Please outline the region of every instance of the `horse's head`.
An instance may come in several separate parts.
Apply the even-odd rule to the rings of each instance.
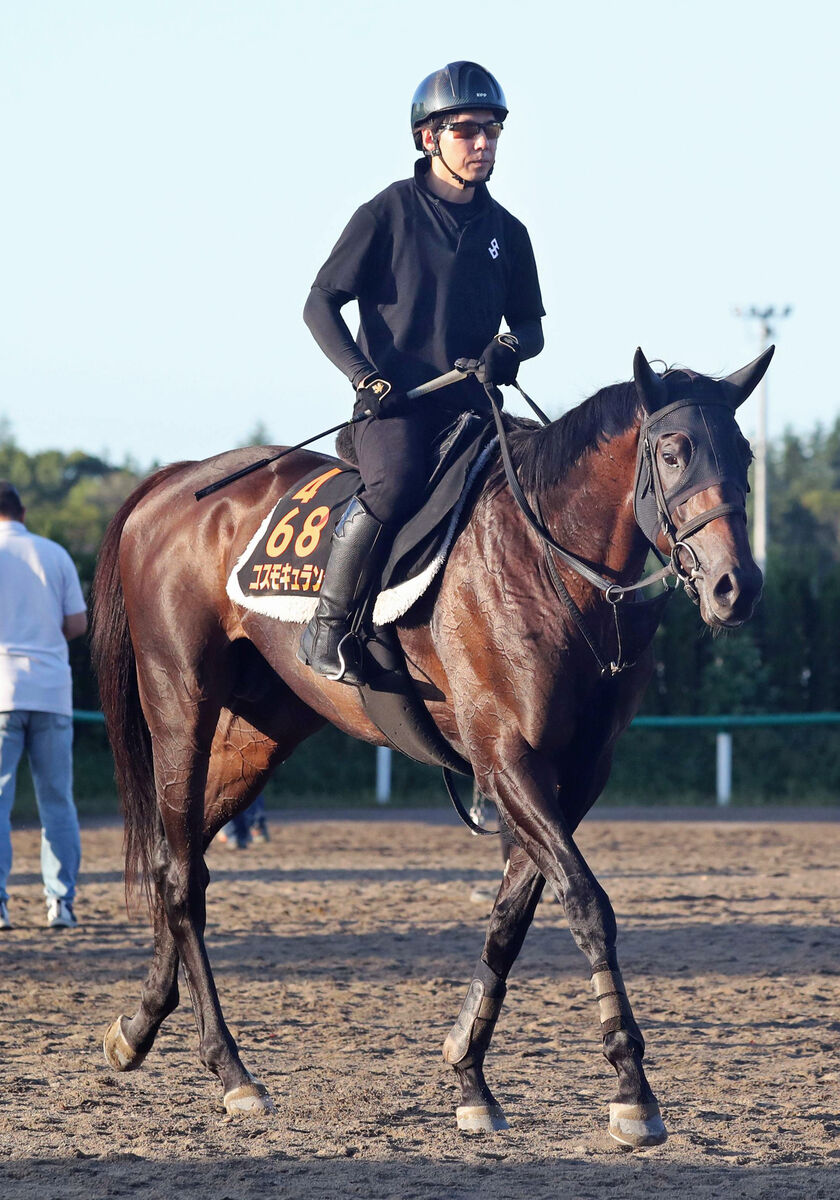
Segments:
[[[736,424],[735,411],[759,383],[768,366],[775,347],[771,347],[750,364],[725,379],[717,380],[679,368],[657,376],[639,348],[634,359],[634,381],[644,415],[641,427],[634,503],[637,522],[650,541],[669,554],[690,595],[699,603],[702,618],[712,627],[737,627],[749,618],[761,591],[762,575],[752,556],[746,526],[747,467],[751,459],[749,445]]]

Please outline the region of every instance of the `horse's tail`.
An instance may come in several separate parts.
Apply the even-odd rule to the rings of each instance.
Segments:
[[[125,885],[127,899],[142,884],[147,900],[151,904],[151,870],[153,849],[159,835],[159,823],[150,732],[141,708],[136,671],[136,661],[128,623],[119,568],[119,548],[124,526],[140,500],[154,488],[186,464],[178,463],[164,467],[144,480],[124,502],[108,526],[100,550],[92,590],[92,656],[98,679],[101,702],[114,759],[116,780],[124,818]]]

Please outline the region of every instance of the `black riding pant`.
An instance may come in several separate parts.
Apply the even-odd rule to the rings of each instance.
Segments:
[[[354,444],[364,488],[359,495],[366,508],[384,525],[398,526],[406,521],[421,505],[426,487],[434,466],[434,446],[440,435],[455,419],[457,412],[439,405],[430,405],[401,415],[368,419],[352,427]]]

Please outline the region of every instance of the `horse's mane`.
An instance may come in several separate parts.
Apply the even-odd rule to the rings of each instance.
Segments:
[[[606,386],[545,427],[536,427],[529,421],[526,428],[519,425],[509,428],[508,436],[511,454],[521,486],[530,494],[540,494],[564,476],[586,452],[629,429],[636,419],[639,403],[635,385],[632,381]],[[487,481],[492,492],[505,478],[500,462]]]

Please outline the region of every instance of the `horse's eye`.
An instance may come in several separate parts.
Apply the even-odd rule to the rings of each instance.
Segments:
[[[660,442],[658,449],[660,460],[666,468],[673,470],[683,470],[691,457],[691,446],[687,437],[680,433],[672,433],[663,438]]]

